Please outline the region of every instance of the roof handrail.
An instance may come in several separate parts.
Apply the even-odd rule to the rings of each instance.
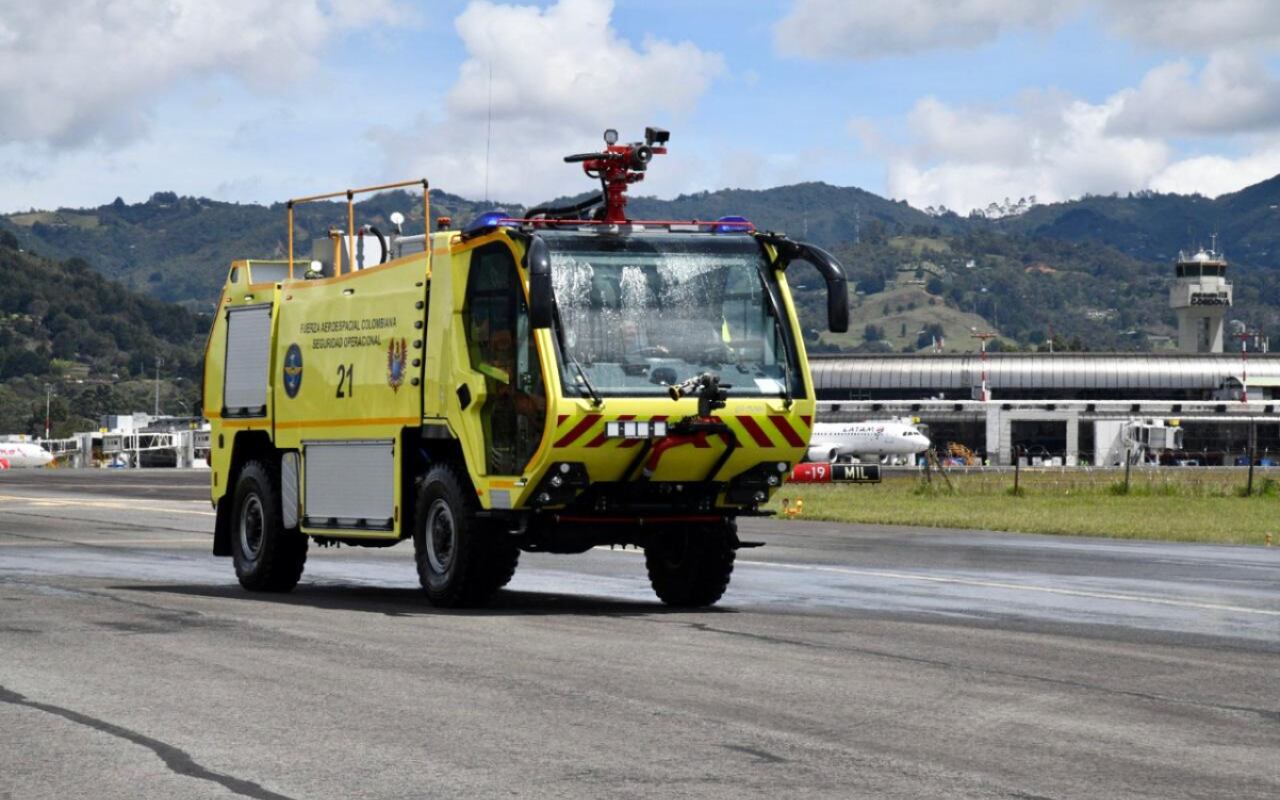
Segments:
[[[295,198],[287,200],[287,228],[289,279],[294,280],[294,209],[295,205],[345,196],[347,200],[348,236],[348,264],[354,264],[354,238],[355,234],[354,217],[354,195],[420,185],[423,192],[424,231],[430,231],[429,202],[429,181],[425,178],[421,179],[391,183]],[[334,263],[335,276],[341,273],[341,263]]]

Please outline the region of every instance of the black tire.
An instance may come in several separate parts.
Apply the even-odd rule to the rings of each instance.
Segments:
[[[451,608],[480,606],[489,601],[495,592],[510,581],[516,568],[520,552],[510,535],[475,516],[479,508],[469,481],[462,472],[449,464],[439,463],[429,469],[419,489],[414,535],[415,559],[421,585],[432,605]]]
[[[237,479],[230,528],[232,555],[237,577],[244,588],[252,591],[287,592],[294,588],[302,575],[306,559],[308,541],[305,535],[296,530],[285,530],[281,514],[278,470],[258,461],[249,461],[241,470]]]
[[[646,565],[652,588],[666,605],[688,608],[712,606],[721,598],[729,584],[736,552],[736,523],[720,523],[683,525],[654,539],[645,549]]]

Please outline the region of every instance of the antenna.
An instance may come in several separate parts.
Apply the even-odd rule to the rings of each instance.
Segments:
[[[484,199],[486,206],[489,201],[489,173],[492,120],[492,63],[490,62],[488,68],[488,93],[487,116],[486,145],[486,150],[484,180]]]

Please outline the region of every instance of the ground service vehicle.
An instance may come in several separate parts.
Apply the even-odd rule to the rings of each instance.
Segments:
[[[430,601],[447,607],[482,603],[511,578],[521,551],[577,553],[602,544],[642,546],[654,591],[668,605],[699,606],[715,603],[728,585],[738,540],[735,518],[755,514],[805,452],[815,406],[808,364],[784,271],[795,260],[811,261],[828,282],[830,326],[847,328],[847,292],[843,271],[829,254],[729,217],[713,222],[635,222],[625,218],[626,187],[643,178],[651,157],[666,153],[667,132],[650,128],[643,143],[621,144],[609,130],[604,151],[567,157],[603,184],[601,195],[569,208],[538,208],[515,220],[500,211],[484,215],[462,229],[401,235],[402,214],[390,215],[396,231],[356,225],[353,196],[385,186],[289,201],[288,261],[237,261],[229,271],[207,347],[204,375],[205,414],[211,420],[211,496],[216,508],[214,554],[232,556],[241,585],[251,590],[288,591],[300,580],[308,544],[382,546],[413,538],[420,580]],[[306,271],[295,255],[294,206],[335,196],[347,198],[346,230],[333,229]],[[431,219],[425,179],[422,215]]]

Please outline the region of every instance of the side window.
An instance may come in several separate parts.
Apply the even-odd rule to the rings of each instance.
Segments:
[[[774,365],[778,354],[776,328],[767,301],[764,297],[764,288],[759,277],[751,271],[742,269],[725,270],[726,278],[724,296],[722,338],[742,357],[768,365]]]
[[[493,243],[474,252],[469,273],[464,311],[471,368],[485,377],[486,399],[480,410],[485,439],[486,470],[489,474],[518,475],[537,449],[543,433],[546,405],[545,387],[535,343],[529,323],[525,296],[511,252],[501,243]]]

